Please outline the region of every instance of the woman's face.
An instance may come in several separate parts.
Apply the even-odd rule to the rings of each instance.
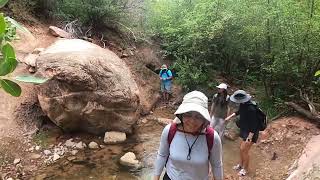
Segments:
[[[220,88],[218,88],[218,93],[223,93],[224,89]]]
[[[187,112],[182,115],[183,117],[183,122],[186,129],[186,131],[197,132],[198,132],[205,122],[206,121],[201,114],[197,112],[191,111],[192,112]]]

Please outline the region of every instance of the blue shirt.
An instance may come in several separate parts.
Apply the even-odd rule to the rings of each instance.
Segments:
[[[164,69],[160,71],[159,76],[164,79],[167,79],[162,81],[170,81],[172,80],[167,78],[172,77],[172,73],[171,70],[167,69]]]

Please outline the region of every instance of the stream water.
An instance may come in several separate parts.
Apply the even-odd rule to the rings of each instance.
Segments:
[[[130,137],[125,144],[115,145],[107,145],[105,148],[97,150],[90,150],[88,149],[78,153],[75,159],[71,161],[65,158],[48,167],[39,171],[37,176],[33,178],[37,180],[40,179],[53,180],[70,179],[85,180],[89,179],[120,180],[147,180],[152,179],[152,167],[156,154],[159,143],[161,131],[163,127],[161,125],[152,123],[146,123],[136,129],[138,135],[134,137]],[[232,171],[232,166],[236,164],[239,158],[239,141],[233,141],[225,140],[223,145],[224,167],[225,174],[237,175]],[[119,164],[119,160],[122,155],[130,151],[134,152],[137,156],[137,158],[143,162],[144,167],[137,170],[131,170],[123,167]],[[258,149],[256,149],[251,162],[254,166],[253,170],[258,167],[257,159],[259,159]]]

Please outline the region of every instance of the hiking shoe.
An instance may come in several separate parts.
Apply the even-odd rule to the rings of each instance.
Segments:
[[[233,169],[239,171],[242,169],[242,168],[240,164],[235,165],[237,166],[233,166]]]
[[[246,176],[247,173],[245,169],[241,169],[238,174],[240,176]]]

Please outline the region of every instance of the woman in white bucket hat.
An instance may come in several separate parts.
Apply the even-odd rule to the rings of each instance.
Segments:
[[[232,114],[226,118],[226,122],[227,121],[238,114],[240,116],[239,123],[240,132],[240,136],[242,140],[240,144],[240,162],[232,169],[238,170],[240,176],[244,176],[247,174],[249,166],[249,153],[251,146],[252,148],[253,143],[256,143],[258,139],[259,133],[258,123],[256,113],[256,108],[251,100],[251,96],[248,94],[243,90],[236,90],[230,98],[230,100],[236,103],[240,104],[239,109],[238,111]]]
[[[213,96],[212,101],[211,110],[210,108],[210,113],[212,121],[210,125],[212,127],[217,131],[220,137],[221,141],[223,140],[225,128],[225,119],[229,113],[229,106],[228,108],[229,97],[227,91],[228,86],[224,83],[222,83],[218,85],[220,86],[216,86],[218,89],[217,93]]]
[[[210,116],[208,110],[208,99],[202,92],[196,91],[192,91],[184,96],[182,104],[178,108],[175,114],[179,123],[172,123],[166,126],[162,132],[161,139],[155,166],[154,180],[159,180],[163,169],[166,167],[166,171],[163,180],[209,180],[209,164],[211,164],[211,169],[215,180],[223,180],[222,149],[220,138],[217,132],[216,132],[209,126],[210,120]]]

